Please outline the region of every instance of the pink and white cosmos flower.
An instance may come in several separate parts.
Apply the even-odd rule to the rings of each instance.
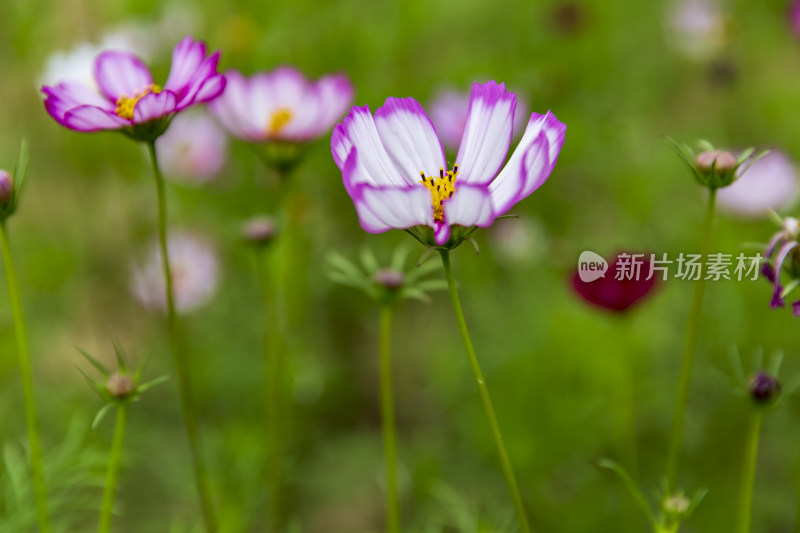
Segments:
[[[142,60],[132,53],[113,50],[103,52],[95,59],[93,73],[99,92],[81,83],[64,81],[54,86],[43,86],[42,90],[46,96],[44,104],[47,111],[60,124],[75,131],[90,132],[106,130],[120,130],[136,135],[137,127],[163,118],[167,119],[176,113],[192,105],[212,100],[223,92],[226,78],[216,72],[220,54],[218,50],[206,58],[206,44],[187,35],[174,49],[170,74],[164,87],[154,84],[151,73]],[[163,123],[163,127],[151,132],[153,137],[159,136],[167,126]]]
[[[473,86],[468,118],[458,154],[452,168],[448,164],[437,131],[419,103],[412,98],[389,98],[372,116],[368,106],[353,108],[343,122],[335,127],[331,143],[333,158],[342,172],[345,188],[353,200],[362,228],[371,233],[425,226],[432,228],[435,245],[448,245],[452,227],[486,227],[543,184],[552,172],[565,139],[566,126],[549,111],[544,115],[532,114],[520,143],[503,168],[511,142],[516,96],[505,89],[505,85],[491,81]]]
[[[328,132],[346,111],[353,98],[353,88],[348,78],[341,74],[325,76],[316,81],[311,81],[293,67],[283,66],[269,72],[259,73],[247,78],[235,71],[226,71],[227,85],[225,92],[210,106],[212,112],[232,135],[253,143],[274,142],[300,143],[310,141]]]

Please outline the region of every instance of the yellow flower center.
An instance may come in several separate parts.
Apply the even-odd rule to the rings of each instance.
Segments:
[[[434,220],[440,222],[444,222],[444,209],[443,205],[444,201],[448,199],[456,192],[455,183],[458,172],[458,164],[455,164],[452,170],[445,171],[443,167],[440,170],[439,177],[436,178],[432,176],[426,177],[425,172],[421,171],[421,181],[419,182],[430,190],[434,212]]]
[[[133,119],[134,111],[136,105],[145,95],[152,93],[159,94],[163,88],[155,84],[151,84],[140,91],[135,92],[133,96],[123,95],[119,96],[116,102],[116,106],[115,113],[119,116],[126,119],[131,120]]]
[[[272,136],[276,135],[283,129],[293,116],[291,111],[287,108],[279,108],[273,112],[269,120],[268,129],[268,133]]]

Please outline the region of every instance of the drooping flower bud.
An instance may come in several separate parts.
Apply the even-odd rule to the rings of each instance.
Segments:
[[[0,207],[5,207],[13,200],[14,184],[12,176],[4,170],[0,170]]]
[[[277,235],[277,225],[274,219],[268,216],[258,216],[250,219],[244,223],[242,230],[243,236],[247,241],[257,245],[266,245]]]
[[[760,372],[752,377],[749,384],[749,392],[754,401],[760,404],[767,404],[774,400],[780,393],[781,389],[780,384],[776,378],[764,372]]]
[[[126,374],[115,372],[107,379],[105,386],[109,394],[115,398],[120,399],[128,397],[132,393],[134,392],[136,385],[133,379]]]
[[[397,290],[403,286],[405,278],[402,272],[389,268],[385,268],[376,272],[373,279],[378,284],[391,291]]]

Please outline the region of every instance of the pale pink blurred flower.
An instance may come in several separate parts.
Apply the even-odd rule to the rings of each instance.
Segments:
[[[690,58],[698,60],[706,59],[718,53],[726,43],[726,18],[721,9],[719,0],[675,0],[670,7],[667,17],[667,25],[668,39],[672,46]]]
[[[207,303],[214,294],[218,285],[219,271],[219,261],[217,253],[213,246],[205,240],[187,233],[175,232],[168,239],[168,249],[171,266],[176,310],[180,312],[191,311]],[[143,263],[134,265],[131,288],[134,297],[147,309],[164,311],[166,307],[163,270],[160,250],[157,243],[154,243],[148,256]]]
[[[460,91],[450,88],[443,88],[437,92],[429,108],[432,121],[445,148],[452,151],[458,149],[461,142],[468,115],[471,96],[469,91]],[[524,130],[530,115],[529,108],[523,99],[518,98],[513,123],[513,137],[517,138]]]
[[[503,220],[493,225],[490,229],[491,237],[490,241],[493,250],[501,260],[503,264],[528,265],[538,262],[544,255],[548,241],[546,228],[538,220],[527,217],[521,217],[517,219]]]
[[[748,166],[744,165],[736,172],[739,176],[733,184],[718,191],[718,203],[721,208],[732,213],[745,217],[756,217],[765,215],[770,210],[779,210],[791,206],[797,199],[800,189],[797,168],[793,162],[783,153],[777,150],[773,150]]]
[[[800,0],[795,0],[789,5],[788,11],[789,21],[792,29],[796,35],[800,36]]]
[[[186,182],[204,183],[213,180],[225,165],[228,154],[228,136],[212,117],[202,112],[190,112],[178,116],[171,122],[170,127],[156,142],[157,151],[164,175],[168,178]]]

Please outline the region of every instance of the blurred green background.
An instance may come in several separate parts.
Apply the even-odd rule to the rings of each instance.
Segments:
[[[496,226],[520,224],[534,233],[522,245],[492,230],[477,232],[481,256],[462,246],[454,257],[466,313],[535,530],[546,533],[646,531],[647,525],[617,478],[595,465],[601,456],[616,459],[648,490],[657,489],[663,469],[692,284],[679,281],[662,284],[653,297],[623,317],[592,309],[572,293],[570,279],[580,250],[697,252],[705,197],[664,137],[691,142],[700,137],[730,148],[777,146],[799,158],[800,43],[792,31],[782,2],[723,1],[724,34],[707,55],[688,57],[669,35],[672,2],[577,1],[293,2],[204,1],[176,6],[152,0],[6,0],[0,3],[0,167],[12,168],[21,136],[29,140],[32,157],[25,196],[10,228],[31,335],[35,382],[52,493],[63,499],[70,531],[93,530],[112,424],[109,418],[94,432],[87,428],[100,404],[74,366],[84,365],[75,345],[111,362],[111,338],[118,338],[136,362],[153,353],[149,375],[175,374],[159,314],[144,311],[129,294],[130,264],[146,252],[155,229],[155,196],[144,150],[118,134],[77,134],[61,128],[44,112],[37,83],[49,55],[128,24],[161,24],[150,62],[162,81],[168,72],[171,48],[187,31],[222,50],[221,67],[253,72],[291,63],[312,76],[344,70],[356,86],[355,104],[378,107],[387,96],[413,96],[425,104],[443,84],[466,89],[475,79],[504,81],[526,97],[532,111],[552,110],[569,128],[559,163],[547,184],[514,209],[523,219],[499,221]],[[380,532],[383,509],[376,308],[366,297],[327,280],[322,260],[333,249],[353,258],[365,245],[387,260],[395,246],[411,239],[400,231],[371,236],[362,231],[324,137],[314,144],[294,177],[300,192],[308,290],[296,307],[293,355],[295,400],[288,471],[295,517],[303,532]],[[252,214],[274,211],[275,186],[248,146],[234,141],[228,163],[218,180],[205,186],[170,185],[171,226],[199,233],[216,244],[223,264],[219,289],[212,303],[186,316],[202,418],[201,429],[226,531],[266,531],[263,390],[259,308],[253,252],[239,238],[240,223]],[[394,349],[403,521],[409,531],[513,531],[513,518],[492,442],[445,294],[438,293],[432,304],[406,303],[397,314]],[[785,373],[799,373],[797,322],[788,310],[770,311],[767,283],[724,281],[708,285],[679,482],[688,491],[707,486],[709,494],[682,532],[732,531],[748,405],[730,392],[715,370],[727,371],[726,350],[735,343],[746,359],[757,349],[786,349]],[[116,532],[195,531],[199,518],[174,379],[146,395],[131,413]],[[754,532],[775,533],[794,531],[800,406],[796,400],[765,418],[754,505]],[[3,288],[0,298],[0,436],[7,458],[20,453],[26,441],[10,308]],[[775,229],[768,220],[746,221],[720,215],[713,250],[737,254],[741,242],[764,242]]]

